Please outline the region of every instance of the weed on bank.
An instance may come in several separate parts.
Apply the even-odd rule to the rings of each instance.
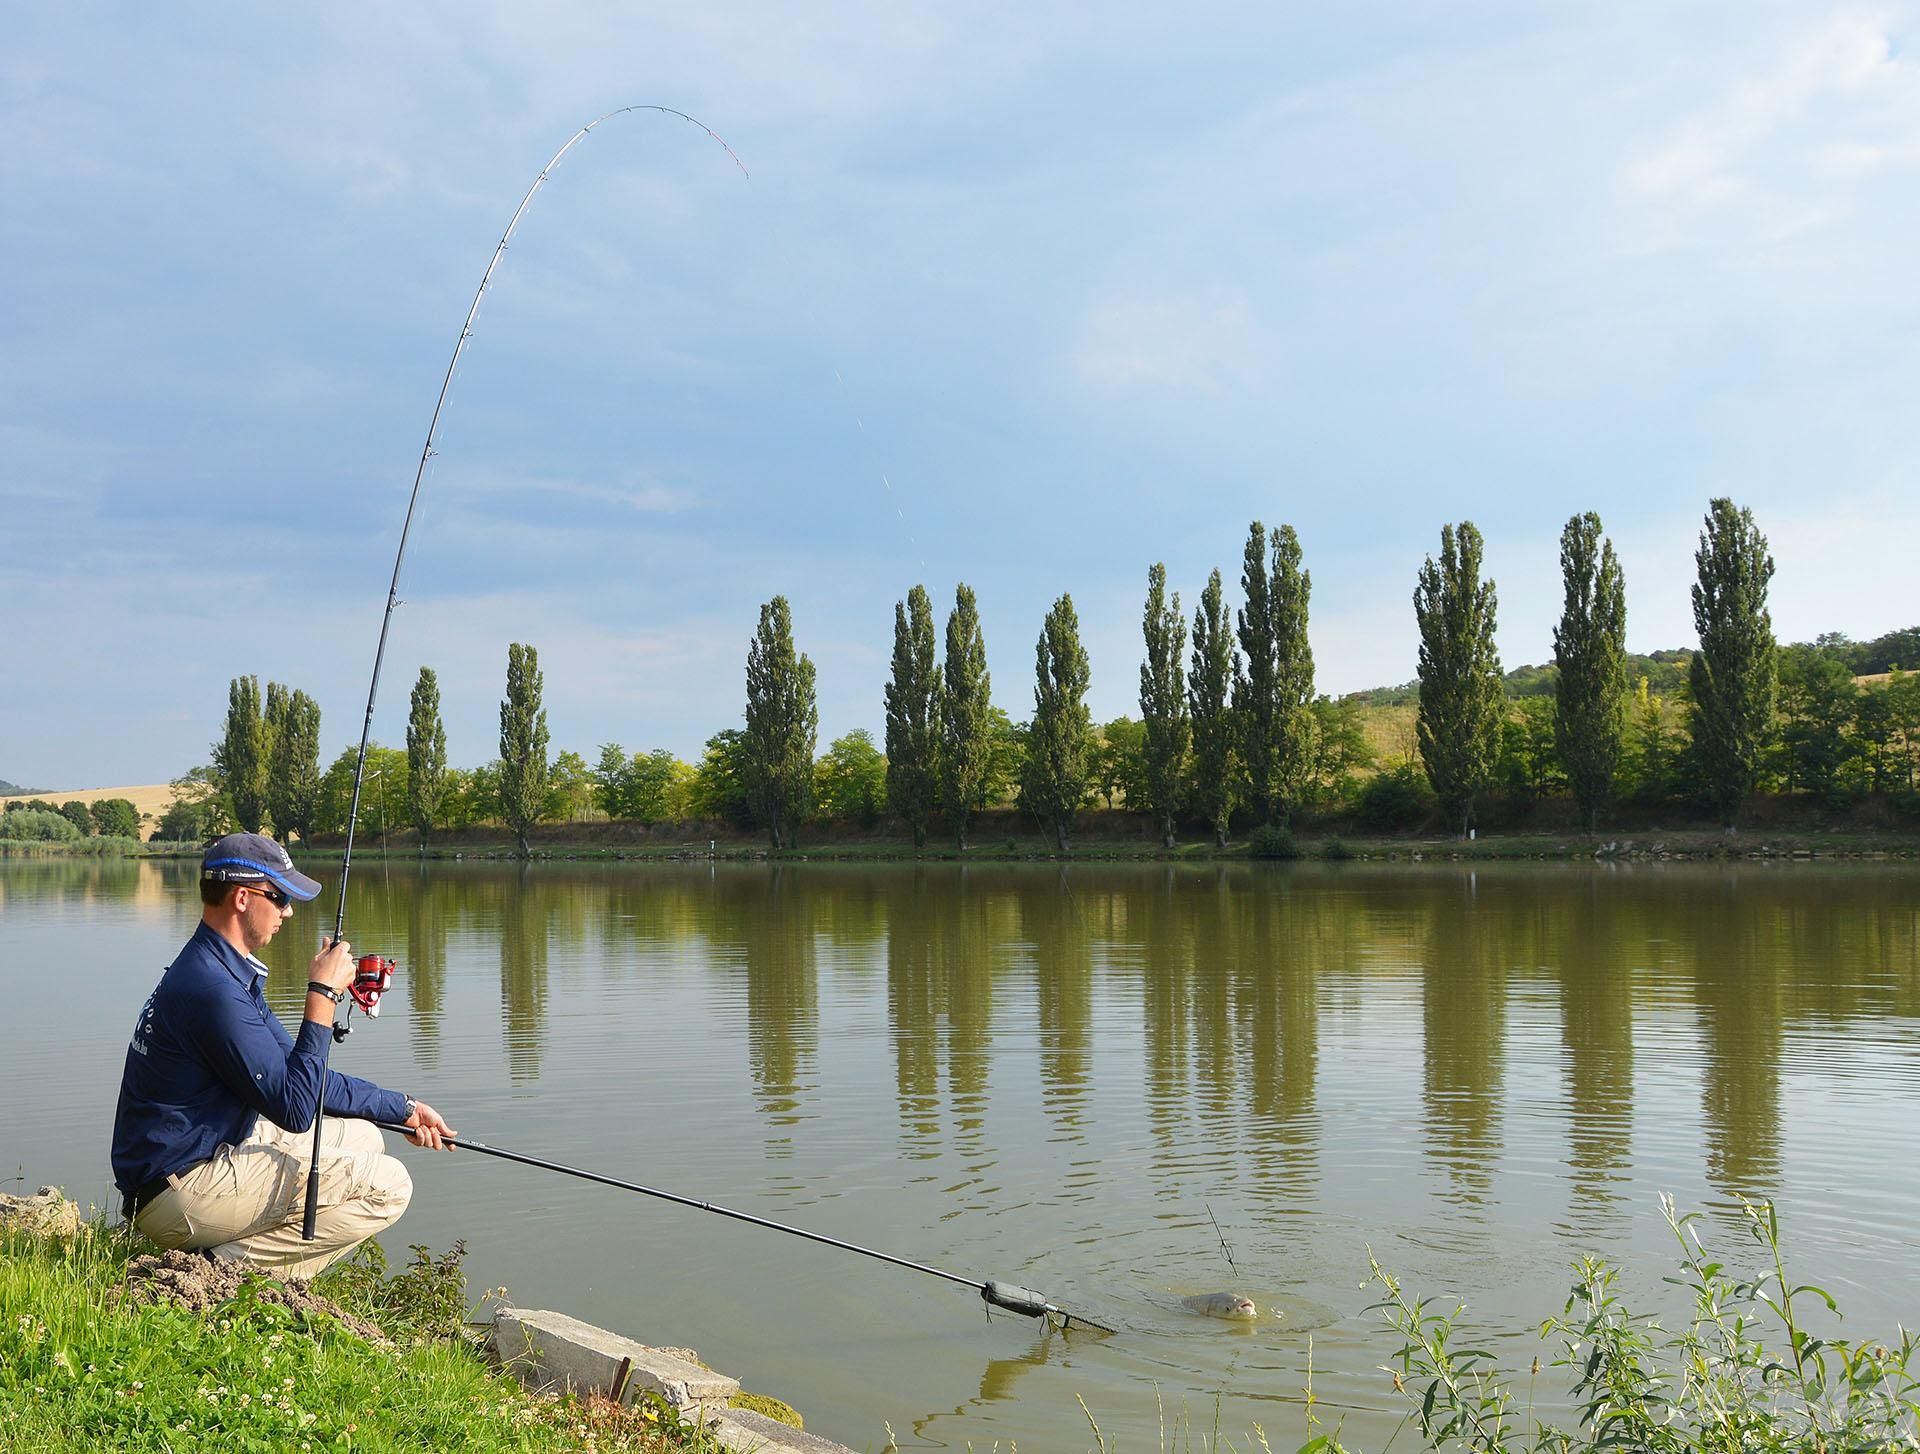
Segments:
[[[228,1301],[208,1313],[134,1299],[125,1294],[128,1262],[147,1248],[94,1223],[68,1239],[0,1233],[0,1451],[184,1450],[286,1451],[451,1449],[529,1454],[553,1450],[712,1450],[719,1446],[656,1401],[624,1409],[604,1403],[534,1396],[489,1365],[481,1349],[461,1332],[466,1306],[456,1251],[437,1259],[417,1248],[414,1263],[388,1279],[376,1252],[326,1276],[317,1288],[384,1331],[391,1345],[381,1347],[347,1331],[337,1319],[272,1302],[261,1295],[270,1285],[250,1275]]]

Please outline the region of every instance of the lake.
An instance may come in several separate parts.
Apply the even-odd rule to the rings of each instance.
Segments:
[[[1115,1337],[1045,1331],[948,1282],[683,1207],[465,1153],[434,1156],[397,1143],[418,1188],[387,1249],[467,1242],[469,1286],[681,1347],[802,1409],[811,1429],[859,1448],[1091,1448],[1085,1404],[1120,1449],[1161,1449],[1161,1422],[1292,1449],[1304,1439],[1309,1362],[1317,1411],[1351,1443],[1377,1451],[1405,1412],[1381,1367],[1398,1343],[1369,1309],[1368,1249],[1413,1291],[1467,1311],[1522,1383],[1583,1253],[1620,1261],[1629,1298],[1677,1313],[1660,1192],[1704,1214],[1703,1235],[1735,1266],[1756,1266],[1738,1211],[1741,1196],[1778,1201],[1792,1273],[1836,1294],[1850,1335],[1888,1334],[1920,1312],[1920,869],[1907,865],[757,865],[362,863],[351,879],[349,937],[401,961],[384,1013],[334,1049],[332,1065],[426,1098],[477,1139],[805,1227],[974,1278],[1020,1282],[1118,1327]],[[114,1206],[106,1153],[121,1060],[138,1007],[198,916],[191,863],[0,860],[0,953],[12,994],[0,1030],[0,1175]],[[289,1022],[300,1013],[305,962],[332,921],[332,893],[302,910],[270,949],[269,999]],[[1253,1296],[1265,1315],[1250,1326],[1194,1317],[1179,1298],[1224,1288]],[[338,864],[305,865],[332,885]]]

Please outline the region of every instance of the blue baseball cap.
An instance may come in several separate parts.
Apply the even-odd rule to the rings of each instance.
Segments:
[[[201,879],[220,882],[244,884],[270,881],[294,899],[310,902],[322,891],[320,883],[296,870],[286,850],[266,835],[237,833],[222,837],[206,849],[202,859]]]

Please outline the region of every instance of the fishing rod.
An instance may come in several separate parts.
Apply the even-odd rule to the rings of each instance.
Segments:
[[[524,194],[494,250],[465,317],[442,382],[423,445],[395,557],[386,605],[382,618],[353,781],[332,944],[343,941],[348,881],[376,699],[392,615],[399,603],[398,586],[410,531],[428,461],[434,456],[437,429],[457,365],[473,334],[473,323],[493,275],[531,201],[565,155],[598,126],[614,117],[644,110],[676,117],[693,125],[722,147],[744,175],[749,175],[744,163],[723,138],[696,118],[669,106],[637,103],[609,111],[577,130],[545,164]],[[320,1179],[321,1140],[325,1107],[326,1074],[320,1077],[304,1211],[303,1238],[309,1242],[315,1239]],[[377,1013],[378,994],[391,983],[394,962],[370,956],[362,959],[351,997],[371,1014]],[[349,1002],[344,1019],[332,1028],[336,1044],[347,1035],[353,1007]]]
[[[448,1136],[441,1139],[444,1147],[471,1151],[670,1202],[796,1236],[973,1288],[987,1305],[1035,1318],[1058,1318],[1063,1329],[1079,1325],[1111,1334],[1117,1330],[1084,1315],[1063,1309],[1038,1292],[1003,1281],[976,1279],[827,1235],[716,1204],[476,1141]],[[410,1128],[392,1123],[375,1122],[382,1129],[408,1134]]]

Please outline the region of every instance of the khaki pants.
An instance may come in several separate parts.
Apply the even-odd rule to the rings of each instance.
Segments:
[[[134,1225],[153,1242],[165,1248],[208,1249],[221,1260],[254,1263],[284,1278],[313,1278],[331,1262],[396,1221],[409,1204],[413,1183],[400,1161],[385,1154],[382,1133],[366,1120],[328,1117],[323,1128],[315,1241],[304,1241],[302,1233],[312,1142],[311,1130],[295,1135],[262,1116],[253,1132],[239,1145],[222,1146],[207,1160],[169,1178],[169,1188],[139,1210]]]

